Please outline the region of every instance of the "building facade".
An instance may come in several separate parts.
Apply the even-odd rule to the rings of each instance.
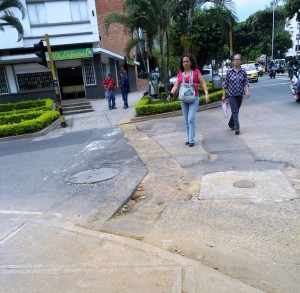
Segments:
[[[130,86],[131,91],[133,90],[132,85],[136,85],[136,88],[139,89],[144,88],[148,84],[148,80],[139,77],[137,65],[140,63],[135,62],[136,56],[135,50],[130,51],[130,56],[125,57],[126,53],[124,49],[126,45],[130,38],[126,34],[122,25],[118,24],[111,24],[107,34],[105,30],[105,20],[109,14],[114,13],[123,14],[123,6],[124,0],[116,0],[112,1],[104,0],[96,0],[97,15],[98,19],[98,24],[99,32],[101,36],[101,49],[115,52],[120,55],[127,59],[127,63],[129,72],[129,80],[131,87]]]
[[[286,29],[287,30],[291,33],[291,38],[293,42],[293,44],[292,48],[289,49],[286,55],[288,58],[289,56],[292,57],[297,56],[299,60],[300,56],[300,22],[297,22],[296,19],[296,14],[291,20],[287,22]]]
[[[118,82],[119,76],[119,68],[122,64],[128,68],[132,91],[136,90],[135,62],[126,62],[124,55],[119,49],[122,45],[115,46],[115,40],[107,38],[108,43],[112,40],[112,45],[106,44],[106,48],[101,45],[102,38],[97,21],[101,19],[97,13],[99,9],[94,0],[20,0],[27,11],[27,16],[22,22],[24,30],[24,38],[17,43],[18,35],[16,29],[5,25],[5,31],[0,33],[0,103],[11,102],[49,97],[55,100],[53,77],[49,64],[47,68],[37,63],[37,57],[33,46],[41,40],[45,40],[45,35],[48,35],[55,67],[55,71],[62,99],[69,99],[80,98],[95,99],[104,98],[104,89],[101,82],[110,71]],[[17,16],[21,16],[18,10],[9,9]],[[105,3],[115,1],[98,1],[97,5]]]

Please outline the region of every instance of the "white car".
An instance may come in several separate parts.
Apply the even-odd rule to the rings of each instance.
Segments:
[[[170,77],[169,82],[170,84],[175,85],[175,84],[177,80],[177,76],[175,76],[171,78]]]
[[[207,82],[212,82],[212,68],[206,67],[202,69],[201,72],[202,76],[206,83]]]

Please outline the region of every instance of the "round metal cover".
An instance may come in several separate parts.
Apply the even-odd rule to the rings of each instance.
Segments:
[[[89,184],[98,182],[106,180],[112,178],[118,174],[120,170],[113,168],[103,168],[99,169],[96,169],[88,170],[81,172],[75,174],[71,176],[69,181],[72,183],[79,184]]]
[[[245,180],[241,180],[241,181],[236,182],[233,184],[235,187],[242,188],[251,188],[255,186],[255,183],[254,183],[250,181]]]

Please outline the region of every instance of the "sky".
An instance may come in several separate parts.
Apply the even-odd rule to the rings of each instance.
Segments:
[[[233,0],[235,4],[236,12],[237,17],[239,18],[239,22],[244,21],[251,15],[257,11],[262,10],[263,10],[268,7],[270,7],[270,2],[271,4],[272,0]]]

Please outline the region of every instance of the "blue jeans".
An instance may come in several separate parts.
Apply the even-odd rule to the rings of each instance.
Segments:
[[[242,103],[243,97],[241,96],[229,96],[229,101],[231,109],[232,114],[231,116],[228,124],[231,128],[235,127],[236,129],[240,129],[239,118],[238,120],[239,110],[240,108]]]
[[[124,107],[128,107],[128,92],[124,91],[122,91],[122,96],[124,104]]]
[[[196,122],[195,116],[199,106],[199,97],[196,97],[195,101],[192,103],[188,103],[190,104],[181,101],[181,106],[183,114],[186,124],[186,128],[187,138],[189,143],[195,143],[195,120]]]
[[[108,108],[110,109],[115,108],[116,104],[115,103],[115,94],[113,90],[108,90]]]

